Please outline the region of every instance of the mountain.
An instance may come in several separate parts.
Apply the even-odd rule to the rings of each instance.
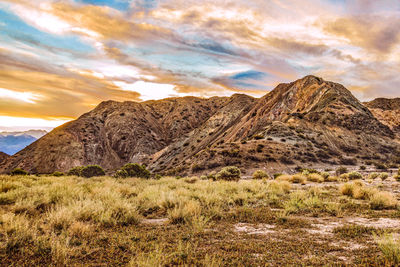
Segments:
[[[272,172],[293,169],[296,165],[311,166],[324,168],[339,164],[348,165],[362,163],[368,160],[389,161],[394,157],[400,156],[400,142],[393,128],[382,120],[377,118],[371,110],[361,103],[342,85],[313,76],[307,76],[294,82],[281,84],[259,100],[246,95],[238,94],[228,97],[215,97],[207,99],[192,97],[172,98],[155,101],[137,102],[123,102],[107,101],[100,104],[93,110],[83,115],[76,120],[62,125],[7,160],[1,167],[0,172],[7,172],[16,167],[21,167],[31,172],[48,173],[58,170],[64,171],[78,165],[99,164],[110,172],[129,162],[145,163],[153,171],[172,175],[194,173],[213,170],[221,166],[236,165],[248,172],[256,168],[266,168]]]
[[[385,98],[378,98],[372,101],[364,103],[365,106],[369,108],[376,118],[377,118],[384,124],[390,127],[394,132],[400,136],[400,98],[389,99]]]
[[[10,155],[12,155],[21,150],[38,139],[46,134],[47,134],[47,132],[43,130],[30,130],[28,131],[4,132],[0,132],[0,151],[1,151]]]
[[[0,165],[2,163],[10,157],[8,154],[1,152],[0,153]]]

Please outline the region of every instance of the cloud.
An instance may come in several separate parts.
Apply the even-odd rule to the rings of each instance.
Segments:
[[[0,25],[0,37],[4,40],[0,45],[0,88],[5,89],[9,98],[0,98],[0,114],[5,116],[58,117],[75,117],[88,110],[103,100],[142,100],[167,96],[194,95],[198,96],[229,95],[235,92],[243,92],[258,96],[265,94],[280,82],[288,82],[308,74],[313,74],[342,83],[351,88],[361,97],[365,99],[378,95],[395,95],[400,82],[397,77],[400,57],[400,2],[393,0],[372,1],[368,0],[342,1],[308,0],[307,4],[299,0],[205,0],[201,1],[187,0],[139,1],[93,0],[40,0],[36,1],[20,0],[4,0],[0,5],[0,17],[4,18],[4,23]],[[34,102],[18,101],[19,97]]]
[[[399,44],[400,32],[400,17],[394,17],[370,16],[347,17],[338,18],[333,20],[323,21],[322,24],[323,29],[328,33],[336,36],[345,38],[350,43],[355,46],[360,47],[369,51],[380,54],[386,54],[391,52],[393,48]]]

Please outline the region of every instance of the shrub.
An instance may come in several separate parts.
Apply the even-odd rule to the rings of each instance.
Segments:
[[[82,166],[77,166],[79,167],[75,167],[71,169],[67,172],[67,175],[72,176],[81,176],[81,172],[83,168]]]
[[[385,164],[377,162],[374,163],[374,164],[376,168],[376,169],[383,170],[387,170],[387,166]]]
[[[10,172],[10,175],[14,176],[17,175],[28,175],[28,172],[20,168],[16,168]]]
[[[370,203],[371,209],[378,210],[387,209],[396,208],[397,204],[397,200],[396,199],[391,193],[387,192],[376,192],[370,196]]]
[[[207,175],[208,180],[209,179],[216,180],[216,173],[217,172],[213,171],[211,172]]]
[[[362,176],[359,172],[353,171],[349,173],[348,174],[348,178],[351,180],[362,179]]]
[[[56,171],[52,173],[51,176],[59,177],[64,176],[64,173],[62,172]]]
[[[366,170],[366,166],[362,165],[360,166],[360,170]]]
[[[126,170],[120,170],[122,169],[118,170],[117,170],[114,175],[115,178],[127,178],[128,176],[128,174]]]
[[[264,139],[264,136],[261,134],[256,134],[258,135],[254,135],[253,137],[255,140],[259,140]]]
[[[216,174],[216,180],[222,180],[233,181],[237,181],[239,180],[241,176],[241,172],[239,168],[235,166],[229,166],[222,168],[222,170]]]
[[[300,174],[296,174],[292,176],[290,180],[292,183],[296,183],[305,184],[306,180],[306,177]]]
[[[254,172],[253,175],[253,179],[260,179],[269,178],[268,174],[264,171],[262,170],[258,170]]]
[[[99,176],[104,176],[105,174],[104,170],[99,166],[97,165],[90,165],[83,167],[81,170],[81,176],[87,178],[89,178]]]
[[[327,180],[330,176],[329,172],[321,172],[321,176],[325,179],[323,180]]]
[[[394,178],[396,181],[400,182],[400,174],[396,175],[395,174]]]
[[[383,173],[382,174],[381,172],[380,177],[382,181],[386,180],[389,176],[389,174],[385,172]]]
[[[368,177],[370,179],[375,179],[380,176],[379,175],[379,174],[375,172],[371,173],[370,173]]]
[[[336,175],[339,176],[348,172],[347,168],[345,167],[339,167],[336,171]]]
[[[275,173],[274,175],[273,173],[273,178],[276,179],[280,176],[284,175],[281,173]]]
[[[321,183],[325,181],[323,180],[325,180],[323,176],[317,173],[310,173],[312,174],[308,175],[307,180],[314,182]]]
[[[146,178],[150,178],[151,174],[149,170],[147,170],[145,165],[141,165],[136,163],[129,163],[125,165],[120,169],[121,172],[116,171],[118,172],[115,174],[120,173],[118,174],[123,176],[119,176],[120,178],[133,177]]]

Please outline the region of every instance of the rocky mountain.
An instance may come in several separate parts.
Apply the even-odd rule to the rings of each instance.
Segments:
[[[10,157],[8,154],[1,152],[0,153],[0,165],[2,163]]]
[[[378,119],[384,124],[388,126],[398,135],[400,135],[400,98],[389,99],[385,98],[378,98],[372,101],[364,103],[366,107],[367,106],[377,119]]]
[[[78,165],[99,164],[110,172],[129,162],[138,162],[147,164],[152,171],[174,175],[205,172],[227,165],[236,165],[248,172],[255,168],[263,168],[271,171],[278,171],[292,169],[298,165],[325,167],[341,164],[350,165],[372,160],[379,161],[391,161],[393,157],[400,157],[400,142],[391,126],[376,117],[374,112],[361,103],[344,86],[313,76],[307,76],[292,83],[280,84],[272,91],[260,99],[238,94],[228,97],[215,97],[207,99],[191,97],[163,99],[158,101],[134,102],[124,102],[106,101],[76,120],[57,128],[3,163],[0,171],[7,172],[16,167],[20,167],[32,172],[49,173],[57,170],[64,171]]]

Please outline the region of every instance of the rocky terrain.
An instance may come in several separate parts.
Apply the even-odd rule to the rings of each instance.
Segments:
[[[173,175],[205,172],[227,165],[235,165],[241,167],[244,172],[257,168],[273,171],[291,170],[300,165],[304,165],[325,168],[335,165],[345,165],[368,164],[372,161],[389,163],[397,160],[400,155],[400,143],[396,133],[399,128],[397,103],[383,100],[362,104],[342,85],[313,76],[308,76],[291,83],[278,85],[275,89],[260,99],[256,99],[249,96],[236,94],[231,97],[215,97],[208,99],[189,97],[140,102],[124,102],[106,101],[76,120],[60,126],[3,163],[0,172],[7,172],[19,166],[31,172],[50,173],[57,170],[64,171],[78,165],[98,164],[110,172],[129,162],[138,162],[147,164],[152,171]],[[388,119],[388,114],[396,119]],[[388,103],[382,106],[379,101]]]
[[[0,164],[4,162],[5,160],[9,158],[9,155],[3,152],[0,152]]]
[[[400,98],[391,99],[383,98],[378,98],[370,102],[364,103],[370,110],[374,115],[377,118],[384,124],[388,126],[398,135],[400,134]]]

